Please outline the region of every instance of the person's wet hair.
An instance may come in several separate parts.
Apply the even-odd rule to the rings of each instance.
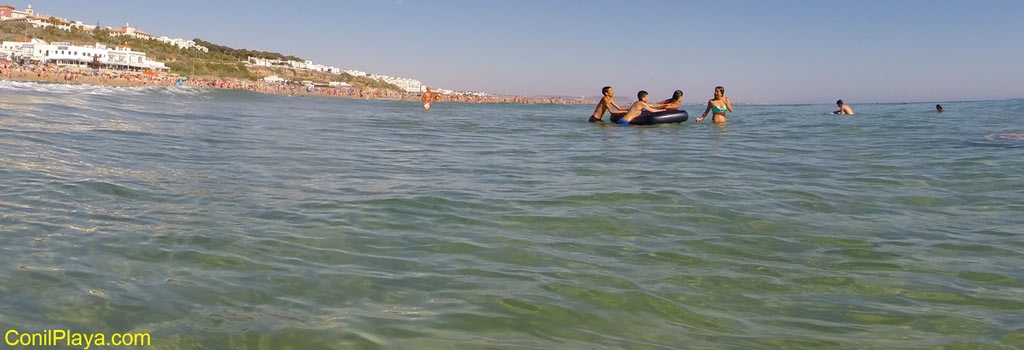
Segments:
[[[642,100],[644,97],[648,96],[648,92],[642,90],[638,92],[637,97],[638,95],[638,100]]]
[[[840,99],[841,100],[837,100],[836,103],[836,104],[841,106],[842,105],[845,103]]]
[[[607,95],[609,90],[611,89],[611,86],[606,86],[602,88],[602,93],[603,95]]]
[[[679,101],[683,95],[683,92],[680,90],[676,90],[673,94],[671,101]]]

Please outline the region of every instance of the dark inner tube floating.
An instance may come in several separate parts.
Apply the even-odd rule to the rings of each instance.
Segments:
[[[646,112],[631,121],[629,125],[647,125],[671,123],[681,123],[687,121],[689,117],[687,112],[684,110],[670,110],[662,112],[648,113]],[[625,113],[619,114],[611,114],[611,121],[616,123],[623,117]]]

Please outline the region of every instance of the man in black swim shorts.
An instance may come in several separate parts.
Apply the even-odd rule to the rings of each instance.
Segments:
[[[602,120],[605,111],[608,111],[614,122],[617,116],[620,117],[629,111],[616,104],[613,98],[614,96],[614,91],[610,86],[606,86],[602,90],[603,97],[599,102],[593,114],[588,121],[591,122],[597,122]],[[615,107],[616,111],[612,111],[611,107]]]

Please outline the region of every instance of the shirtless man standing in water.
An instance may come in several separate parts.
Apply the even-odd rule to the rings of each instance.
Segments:
[[[592,116],[590,117],[589,122],[596,122],[601,121],[605,112],[608,111],[613,122],[616,122],[618,118],[620,118],[628,111],[616,104],[613,98],[614,96],[614,90],[609,86],[607,86],[602,89],[603,97],[599,102]],[[612,111],[610,107],[615,107],[616,111]]]
[[[430,104],[433,99],[433,98],[430,87],[427,87],[425,93],[421,96],[421,100],[423,103],[423,107],[428,110],[430,109]]]

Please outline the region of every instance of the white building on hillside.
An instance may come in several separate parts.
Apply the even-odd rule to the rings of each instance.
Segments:
[[[117,45],[117,47],[108,51],[109,59],[107,64],[116,66],[122,69],[136,69],[149,68],[146,64],[146,54],[143,52],[132,51],[130,46],[124,45]]]
[[[29,16],[31,17],[4,18],[3,20],[6,22],[22,23],[26,23],[36,28],[46,28],[50,27],[55,26],[59,29],[70,31],[72,27],[70,23],[66,23],[49,19],[45,19],[40,17]]]
[[[255,57],[249,57],[247,59],[246,64],[251,66],[266,67],[270,67],[282,65],[288,65],[287,63],[281,60],[277,59],[267,59]]]
[[[74,28],[79,28],[85,31],[90,32],[94,31],[97,27],[97,26],[85,24],[83,22],[79,21],[75,21],[70,25]]]
[[[0,54],[4,57],[13,59],[19,57],[25,57],[31,59],[34,55],[34,51],[35,45],[46,45],[46,42],[38,39],[33,39],[29,42],[22,42],[4,41],[0,47]]]
[[[265,82],[272,83],[280,83],[285,81],[286,80],[276,75],[272,75],[261,79]]]
[[[250,56],[250,57],[247,58],[246,64],[251,66],[270,67],[274,64],[269,60]]]
[[[181,49],[187,49],[194,48],[199,50],[203,52],[209,52],[209,49],[203,46],[199,45],[192,40],[187,40],[179,38],[170,38],[166,36],[162,36],[153,40],[155,40],[175,46]]]
[[[109,52],[104,45],[97,45],[93,47],[88,47],[74,46],[68,43],[58,42],[45,45],[35,45],[34,49],[37,53],[33,56],[40,62],[62,66],[70,65],[77,66],[85,66],[91,64],[97,64],[109,59]]]
[[[314,66],[315,66],[312,61],[286,61],[286,65],[287,64],[294,68],[299,69],[310,70],[314,70]]]
[[[109,48],[105,45],[98,43],[92,46],[78,46],[60,42],[50,43],[39,40],[34,40],[30,42],[3,42],[0,46],[0,54],[14,60],[21,60],[61,66],[87,66],[140,71],[144,70],[167,71],[168,69],[164,63],[148,60],[144,52],[132,51],[130,47],[123,45],[119,45],[115,48]]]
[[[313,70],[324,73],[335,74],[339,74],[341,73],[341,69],[336,67],[317,64],[318,65],[315,65]]]
[[[295,69],[300,69],[332,74],[341,74],[342,70],[337,67],[315,64],[311,61],[284,61],[277,59],[267,59],[255,57],[248,57],[245,63],[251,66],[263,67],[284,66],[288,66]]]
[[[62,30],[71,31],[76,28],[91,32],[99,28],[97,26],[84,24],[80,21],[70,21],[64,18],[46,15],[36,15],[30,4],[25,11],[17,11],[12,5],[0,5],[0,20],[5,21],[24,22],[38,28],[55,27]],[[183,49],[187,49],[194,48],[204,52],[209,52],[209,49],[197,44],[192,40],[188,40],[163,36],[159,38],[127,24],[120,28],[104,28],[110,31],[114,35],[120,35],[127,36],[139,39],[152,40],[156,40],[170,44]]]
[[[425,88],[421,81],[410,78],[395,77],[380,75],[375,75],[371,77],[397,86],[407,92],[424,92]]]
[[[154,40],[157,38],[151,34],[145,32],[137,29],[126,24],[126,25],[122,27],[117,31],[122,35],[140,39],[150,40]]]

